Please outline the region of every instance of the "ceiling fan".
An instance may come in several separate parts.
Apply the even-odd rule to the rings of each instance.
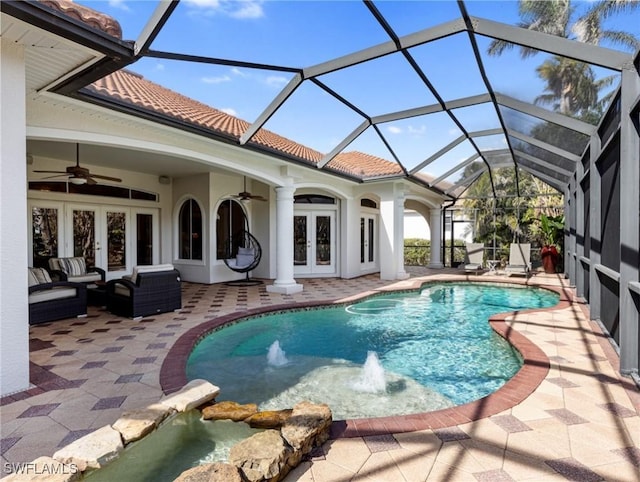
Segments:
[[[65,171],[34,170],[37,173],[43,173],[56,174],[53,176],[47,177],[46,179],[65,176],[68,176],[69,182],[78,185],[86,184],[91,185],[97,184],[96,179],[105,180],[116,182],[122,182],[122,180],[118,178],[108,176],[93,174],[90,173],[89,169],[79,166],[79,142],[76,145],[76,166],[68,166]]]
[[[266,201],[268,200],[262,196],[258,195],[253,195],[249,192],[247,191],[246,184],[246,176],[244,176],[244,187],[242,192],[238,193],[239,194],[235,196],[233,196],[241,201],[253,200]]]

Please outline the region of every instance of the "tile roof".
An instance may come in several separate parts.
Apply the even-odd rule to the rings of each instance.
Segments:
[[[140,75],[127,70],[120,70],[93,83],[86,88],[95,94],[125,103],[195,126],[210,130],[214,133],[239,141],[242,134],[250,127],[250,123],[233,116],[145,79]],[[391,175],[403,175],[403,170],[398,164],[375,156],[354,151],[341,153],[326,165],[328,169],[358,178],[367,178]],[[311,164],[317,164],[324,157],[322,153],[265,129],[260,129],[249,143]]]
[[[122,30],[120,24],[114,18],[85,6],[76,3],[72,0],[38,0],[43,4],[70,17],[80,21],[88,25],[93,28],[100,30],[117,39],[122,39]]]

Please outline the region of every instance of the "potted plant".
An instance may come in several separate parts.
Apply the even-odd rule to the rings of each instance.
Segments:
[[[540,218],[539,232],[542,246],[541,251],[541,256],[543,267],[545,273],[555,273],[559,259],[560,253],[560,241],[564,233],[564,216],[549,217],[543,214]]]

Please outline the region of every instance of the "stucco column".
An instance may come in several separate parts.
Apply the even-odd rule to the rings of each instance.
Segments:
[[[429,224],[431,240],[430,241],[430,261],[428,268],[440,269],[444,267],[441,258],[441,237],[442,239],[441,227],[442,223],[441,218],[441,213],[442,211],[440,207],[430,209],[430,217]]]
[[[304,285],[296,283],[294,276],[294,242],[293,238],[294,198],[295,187],[291,186],[275,187],[276,195],[276,279],[273,284],[266,287],[267,292],[290,294],[301,292]]]
[[[2,260],[0,267],[0,395],[5,395],[29,388],[29,369],[27,260],[28,230],[26,163],[26,146],[25,64],[23,47],[1,39],[0,48],[0,124],[1,128],[0,157],[0,239],[0,256]]]
[[[404,269],[404,217],[405,195],[402,185],[397,190],[394,197],[394,239],[396,266],[396,279],[406,279],[410,276]]]

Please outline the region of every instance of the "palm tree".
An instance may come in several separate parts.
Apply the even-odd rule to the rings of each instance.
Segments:
[[[604,29],[604,21],[614,15],[630,12],[640,7],[638,0],[601,0],[594,2],[587,10],[572,23],[572,18],[576,10],[570,0],[519,0],[519,13],[522,21],[517,24],[522,28],[538,31],[598,46],[603,40],[634,51],[640,47],[640,41],[629,33]],[[537,73],[546,83],[545,93],[535,99],[536,103],[553,105],[555,109],[564,114],[585,117],[593,110],[601,110],[609,97],[598,101],[598,95],[602,89],[612,84],[614,77],[609,77],[596,81],[590,65],[560,56],[553,56],[537,68]],[[488,49],[489,55],[499,55],[516,45],[500,40],[493,40]],[[524,58],[537,54],[537,50],[526,47],[520,47],[520,55]]]

